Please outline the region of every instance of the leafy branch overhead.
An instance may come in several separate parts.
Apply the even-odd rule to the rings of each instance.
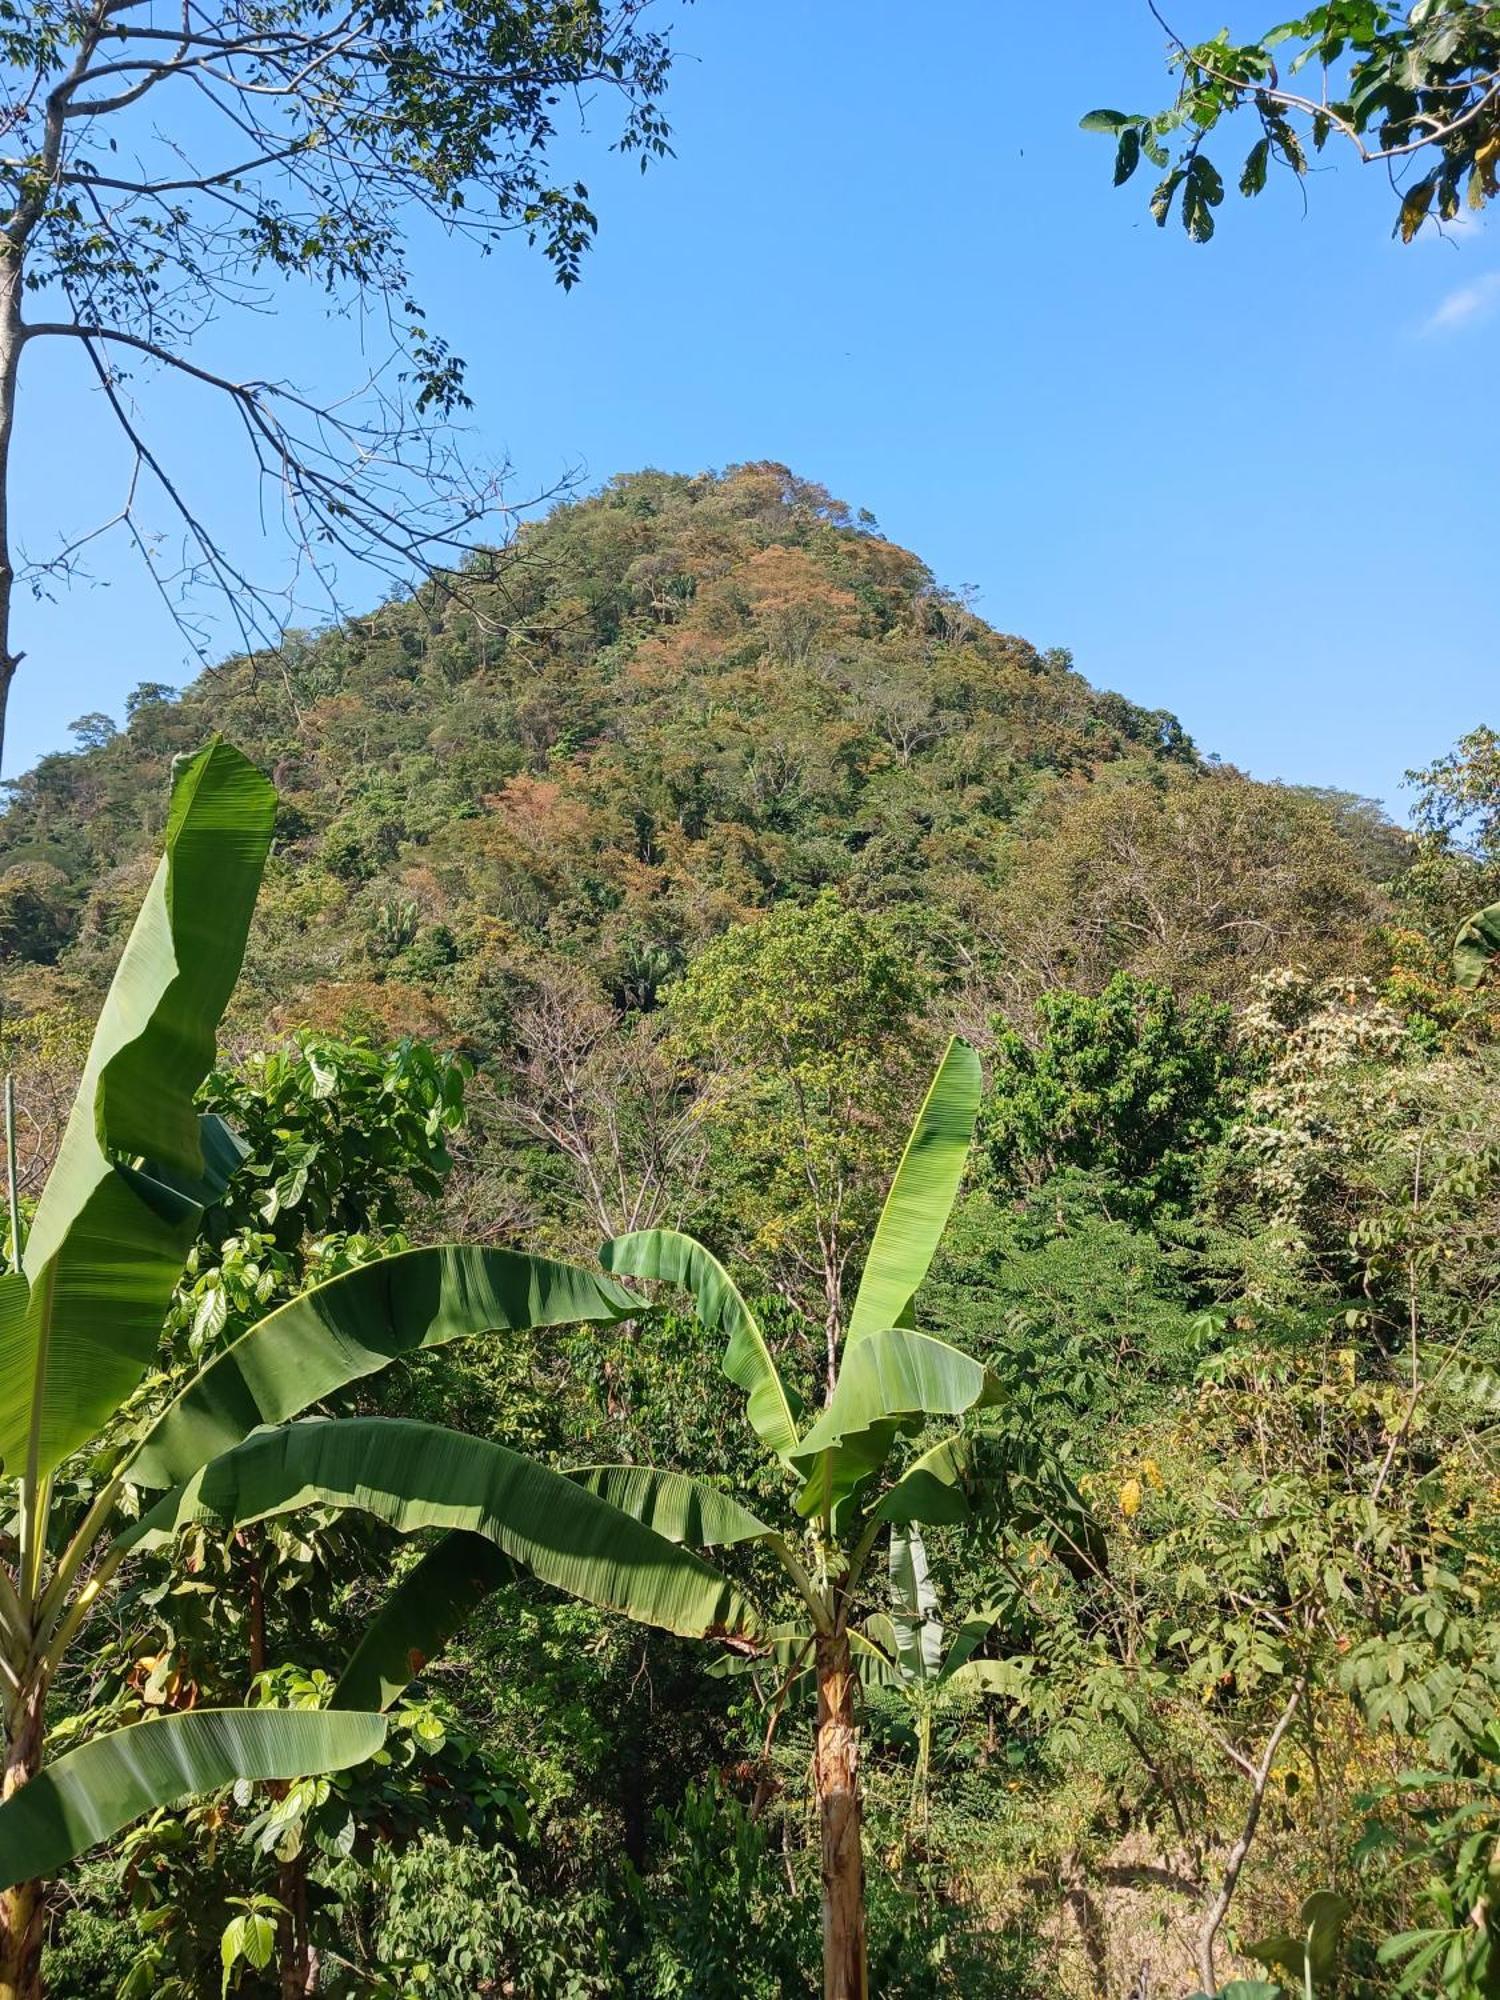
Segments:
[[[614,99],[622,108],[616,146],[646,161],[670,151],[659,102],[672,62],[666,37],[641,25],[647,0],[463,0],[436,8],[405,0],[333,8],[291,0],[250,8],[190,0],[170,27],[130,0],[41,0],[0,20],[0,246],[0,495],[8,485],[10,441],[26,349],[40,343],[75,356],[80,418],[95,410],[125,446],[126,476],[117,511],[0,562],[0,728],[16,655],[10,598],[13,569],[41,595],[80,573],[98,537],[115,528],[146,564],[164,604],[202,655],[210,638],[195,609],[200,587],[218,594],[244,647],[275,643],[309,590],[337,614],[341,565],[358,565],[400,582],[461,564],[477,525],[501,507],[498,470],[468,465],[450,420],[469,406],[464,362],[427,318],[409,246],[426,224],[485,256],[513,234],[540,248],[563,287],[575,284],[598,225],[586,184],[550,164],[563,109]],[[223,329],[275,310],[286,282],[298,280],[361,326],[355,381],[332,393],[228,359]],[[291,580],[280,585],[248,569],[206,493],[201,498],[172,445],[186,414],[244,449],[246,482],[291,548]]]
[[[1331,145],[1351,148],[1359,162],[1386,164],[1397,192],[1396,234],[1409,243],[1428,221],[1452,222],[1465,206],[1476,211],[1500,192],[1500,6],[1481,0],[1420,0],[1408,8],[1377,5],[1371,0],[1332,0],[1247,41],[1236,41],[1226,28],[1206,41],[1188,44],[1152,2],[1151,12],[1169,36],[1169,62],[1180,78],[1175,102],[1154,114],[1097,109],[1082,119],[1083,128],[1115,139],[1115,185],[1131,180],[1144,160],[1161,175],[1150,197],[1151,213],[1162,227],[1175,212],[1192,241],[1208,242],[1225,195],[1225,177],[1204,149],[1226,123],[1241,113],[1254,134],[1236,181],[1242,197],[1258,196],[1277,167],[1304,182],[1312,160]]]

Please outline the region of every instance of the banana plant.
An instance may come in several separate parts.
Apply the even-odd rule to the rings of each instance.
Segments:
[[[1017,1696],[1024,1691],[1030,1664],[1026,1659],[977,1657],[978,1651],[1004,1613],[1001,1607],[978,1608],[965,1617],[949,1643],[920,1530],[911,1524],[890,1530],[888,1556],[889,1610],[868,1615],[850,1634],[855,1669],[864,1690],[881,1689],[899,1698],[908,1709],[917,1750],[908,1811],[908,1832],[920,1832],[927,1823],[932,1741],[935,1719],[950,1703],[992,1696]],[[769,1728],[774,1730],[786,1700],[812,1678],[816,1634],[806,1620],[779,1627],[773,1635],[774,1692],[768,1691]],[[757,1656],[727,1655],[714,1670],[725,1677],[753,1674],[759,1683],[764,1662]]]
[[[324,1499],[373,1513],[405,1532],[437,1527],[460,1534],[462,1581],[513,1560],[582,1597],[676,1632],[754,1641],[755,1618],[736,1592],[694,1552],[588,1487],[493,1443],[420,1422],[307,1419],[313,1405],[415,1351],[473,1335],[627,1317],[642,1303],[614,1279],[508,1250],[447,1245],[404,1252],[345,1274],[267,1315],[155,1410],[149,1382],[174,1289],[204,1212],[224,1190],[243,1150],[225,1126],[193,1108],[240,965],[273,827],[275,793],[233,747],[217,741],[175,769],[163,854],[101,1010],[79,1092],[18,1261],[0,1277],[0,1469],[17,1521],[12,1560],[0,1564],[0,1699],[6,1746],[0,1825],[0,2000],[37,2000],[48,1880],[79,1854],[146,1812],[236,1780],[293,1779],[346,1768],[372,1755],[384,1738],[379,1649],[361,1648],[339,1712],[252,1707],[175,1713],[98,1736],[52,1761],[47,1760],[47,1696],[131,1551],[161,1545],[161,1522],[201,1506],[249,1518]],[[436,1561],[407,1581],[382,1629],[389,1643],[403,1606],[433,1620]],[[10,1243],[23,1243],[13,1199]]]
[[[668,1282],[688,1292],[703,1325],[725,1341],[722,1369],[745,1392],[748,1423],[785,1478],[787,1514],[773,1526],[681,1474],[637,1467],[595,1468],[583,1476],[592,1489],[653,1528],[701,1549],[717,1541],[760,1542],[777,1558],[802,1609],[816,1695],[812,1779],[820,1825],[825,2000],[865,2000],[868,1991],[860,1771],[859,1656],[870,1651],[859,1622],[870,1569],[882,1537],[907,1536],[915,1524],[959,1524],[970,1517],[963,1424],[972,1414],[1001,1401],[1000,1383],[981,1363],[916,1327],[915,1305],[958,1193],[980,1100],[980,1066],[974,1051],[956,1038],[946,1050],[913,1125],[873,1235],[840,1346],[836,1374],[821,1411],[806,1416],[790,1394],[755,1316],[721,1264],[702,1244],[672,1230],[639,1231],[604,1244],[600,1261],[613,1275]],[[936,1422],[947,1434],[915,1455],[902,1447]],[[774,1656],[788,1649],[787,1634],[764,1633],[760,1645]]]
[[[290,1409],[246,1410],[242,1389],[223,1379],[234,1349],[168,1415],[144,1457],[144,1471],[169,1489],[121,1539],[125,1547],[162,1547],[189,1524],[245,1525],[308,1503],[360,1507],[401,1528],[442,1524],[450,1529],[395,1590],[345,1669],[334,1699],[341,1708],[382,1710],[503,1577],[509,1560],[590,1603],[757,1658],[775,1659],[782,1644],[766,1614],[706,1559],[716,1549],[761,1547],[775,1560],[810,1632],[817,1703],[813,1771],[820,1819],[826,2000],[864,2000],[867,1990],[856,1655],[870,1650],[858,1620],[879,1539],[919,1523],[957,1524],[971,1517],[962,1426],[970,1414],[1000,1401],[1000,1385],[983,1365],[915,1327],[914,1299],[935,1254],[963,1173],[981,1090],[977,1056],[958,1040],[949,1045],[909,1137],[874,1234],[842,1343],[840,1366],[822,1411],[808,1417],[786,1384],[760,1324],[722,1264],[702,1243],[671,1229],[631,1233],[603,1245],[604,1286],[623,1276],[664,1282],[691,1295],[699,1321],[722,1345],[721,1369],[745,1395],[747,1422],[785,1482],[785,1513],[769,1523],[728,1494],[682,1470],[636,1465],[585,1466],[564,1478],[484,1440],[461,1439],[433,1452],[424,1426],[397,1420],[282,1423]],[[909,1444],[936,1422],[947,1434],[914,1455]],[[622,1292],[608,1294],[610,1311],[641,1310]],[[419,1507],[407,1498],[422,1467]]]
[[[925,1544],[916,1524],[891,1533],[888,1561],[891,1609],[866,1619],[860,1669],[865,1685],[877,1684],[897,1692],[910,1711],[917,1747],[908,1819],[912,1831],[924,1830],[928,1817],[932,1740],[936,1716],[951,1703],[993,1696],[1017,1696],[1024,1691],[1029,1664],[1021,1659],[976,1657],[1003,1612],[999,1607],[980,1607],[966,1615],[949,1643],[929,1570]]]

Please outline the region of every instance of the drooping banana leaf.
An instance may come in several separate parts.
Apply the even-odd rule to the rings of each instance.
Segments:
[[[769,1539],[775,1532],[729,1496],[687,1475],[634,1464],[577,1468],[568,1475],[589,1490],[674,1543],[701,1549]]]
[[[944,1685],[949,1692],[977,1697],[994,1696],[1015,1698],[1024,1693],[1030,1680],[1032,1661],[1028,1658],[970,1660],[943,1676]]]
[[[928,1525],[956,1525],[970,1520],[971,1511],[963,1485],[969,1474],[969,1450],[963,1435],[955,1434],[913,1460],[894,1484],[881,1497],[873,1517],[896,1524],[918,1522]]]
[[[518,1573],[517,1566],[490,1541],[478,1534],[457,1530],[448,1532],[386,1596],[339,1679],[332,1702],[335,1708],[384,1711],[457,1631],[481,1602]]]
[[[641,1309],[641,1302],[613,1281],[569,1265],[508,1250],[449,1245],[400,1253],[335,1277],[267,1316],[203,1369],[160,1416],[124,1468],[125,1478],[156,1488],[178,1483],[260,1427],[285,1421],[342,1387],[422,1348],[485,1333],[587,1322],[613,1322]]]
[[[385,1740],[385,1719],[372,1714],[259,1708],[198,1710],[161,1717],[97,1737],[51,1763],[0,1806],[0,1890],[29,1879],[51,1877],[89,1847],[114,1835],[136,1818],[184,1798],[213,1791],[240,1779],[287,1780],[345,1769],[373,1755]]]
[[[0,1459],[7,1474],[45,1473],[97,1431],[133,1391],[157,1349],[163,1317],[204,1208],[219,1196],[235,1157],[217,1120],[206,1129],[191,1101],[212,1062],[217,1025],[236,981],[272,831],[276,795],[261,774],[229,745],[217,741],[176,769],[161,862],[124,950],[97,1025],[78,1093],[26,1245],[23,1269],[31,1291],[25,1313],[0,1315]]]
[[[979,1058],[969,1046],[955,1037],[949,1044],[912,1129],[875,1230],[848,1325],[847,1347],[884,1328],[910,1325],[913,1299],[926,1275],[951,1212],[962,1177],[983,1089]]]
[[[932,1583],[924,1543],[916,1527],[891,1531],[888,1565],[892,1604],[891,1623],[895,1639],[896,1657],[905,1675],[916,1682],[936,1679],[943,1660],[944,1632],[938,1612],[937,1592]]]
[[[869,1334],[845,1352],[834,1394],[819,1420],[801,1441],[793,1461],[806,1479],[796,1505],[802,1514],[832,1513],[881,1467],[899,1430],[916,1430],[928,1417],[957,1416],[1001,1400],[1001,1385],[987,1369],[948,1344],[908,1329],[888,1328]]]
[[[721,1365],[725,1376],[748,1394],[747,1417],[754,1431],[775,1455],[790,1464],[798,1443],[797,1414],[759,1325],[718,1259],[694,1239],[673,1229],[640,1231],[608,1241],[600,1248],[600,1260],[605,1269],[633,1277],[675,1283],[691,1293],[702,1325],[728,1338]]]
[[[993,1629],[1004,1613],[1000,1606],[979,1608],[967,1615],[958,1627],[942,1665],[942,1673],[945,1678],[953,1675],[970,1660],[978,1647]]]
[[[117,1539],[120,1548],[161,1547],[183,1526],[202,1520],[235,1527],[313,1505],[364,1511],[405,1533],[431,1528],[462,1529],[481,1534],[544,1581],[590,1603],[688,1637],[754,1638],[759,1617],[731,1583],[694,1553],[670,1541],[558,1472],[490,1441],[403,1418],[299,1422],[257,1434],[205,1466]]]
[[[1455,983],[1465,989],[1477,989],[1489,967],[1500,954],[1500,904],[1494,904],[1471,914],[1459,928],[1453,947],[1453,967]]]

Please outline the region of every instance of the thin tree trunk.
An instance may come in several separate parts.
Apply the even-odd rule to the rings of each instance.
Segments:
[[[13,651],[12,615],[14,576],[11,527],[9,518],[10,468],[19,360],[23,338],[21,318],[22,260],[15,246],[0,241],[0,771],[3,767],[5,726],[10,686],[21,656]]]
[[[908,1817],[908,1831],[915,1833],[925,1832],[928,1821],[928,1796],[933,1720],[931,1712],[924,1709],[917,1721],[917,1752]]]
[[[41,1959],[45,1907],[42,1883],[35,1881],[17,1885],[0,1896],[0,2000],[39,2000],[42,1994]],[[42,1761],[45,1687],[39,1681],[18,1695],[7,1748],[2,1794],[6,1800],[39,1771]]]
[[[824,2000],[868,2000],[868,1985],[859,1775],[859,1732],[855,1706],[857,1683],[847,1633],[818,1637],[815,1658],[818,1694],[814,1781],[820,1819],[824,1965]]]
[[[279,1873],[278,1897],[287,1912],[282,1921],[280,1987],[282,2000],[299,2000],[318,1991],[318,1957],[310,1944],[306,1857],[300,1852],[293,1860],[283,1865]]]
[[[1216,1990],[1214,1950],[1216,1937],[1230,1908],[1245,1861],[1255,1838],[1267,1786],[1279,1746],[1293,1720],[1307,1684],[1305,1676],[1297,1682],[1270,1735],[1259,1764],[1252,1767],[1245,1758],[1239,1760],[1251,1781],[1251,1794],[1242,1830],[1227,1856],[1221,1887],[1209,1908],[1197,1941],[1196,1960],[1205,1993]]]

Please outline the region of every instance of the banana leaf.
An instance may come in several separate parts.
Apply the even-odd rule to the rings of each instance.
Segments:
[[[702,1482],[680,1473],[635,1465],[593,1466],[574,1470],[567,1476],[672,1542],[699,1549],[770,1539],[774,1531],[734,1500]]]
[[[721,1364],[725,1376],[748,1394],[747,1417],[757,1435],[775,1455],[790,1465],[798,1444],[797,1413],[754,1315],[718,1260],[696,1240],[672,1229],[641,1231],[605,1242],[599,1252],[604,1269],[640,1279],[656,1279],[679,1285],[693,1296],[698,1317],[705,1327],[728,1337]]]
[[[477,1606],[518,1573],[517,1565],[481,1535],[455,1529],[446,1534],[387,1595],[340,1677],[332,1700],[335,1708],[385,1711],[457,1631]]]
[[[948,1220],[961,1181],[983,1090],[979,1058],[968,1045],[956,1038],[950,1042],[914,1124],[876,1227],[848,1325],[847,1346],[889,1327],[910,1325],[914,1298],[927,1273]]]
[[[938,1612],[937,1593],[932,1583],[924,1543],[919,1532],[914,1528],[891,1531],[888,1565],[892,1604],[890,1620],[895,1640],[895,1656],[905,1676],[914,1681],[931,1681],[938,1677],[943,1662],[944,1632]]]
[[[367,1512],[405,1534],[428,1528],[461,1529],[480,1534],[546,1582],[587,1602],[684,1636],[753,1640],[759,1629],[759,1617],[731,1583],[694,1553],[669,1541],[574,1481],[496,1443],[412,1420],[363,1418],[290,1424],[255,1435],[201,1469],[117,1539],[120,1548],[161,1548],[184,1526],[202,1521],[229,1528],[318,1505]]]
[[[114,1835],[136,1818],[190,1796],[211,1792],[240,1779],[287,1780],[339,1770],[364,1761],[382,1746],[386,1724],[379,1715],[259,1708],[197,1710],[153,1719],[96,1738],[51,1763],[0,1806],[0,1890],[30,1879],[51,1877],[88,1848]]]
[[[275,792],[233,747],[218,741],[177,767],[161,861],[124,950],[97,1025],[73,1109],[25,1245],[24,1270],[30,1293],[20,1313],[13,1294],[0,1318],[0,1461],[9,1475],[44,1474],[96,1433],[134,1390],[157,1351],[163,1317],[204,1209],[220,1195],[236,1157],[218,1121],[201,1121],[192,1100],[213,1059],[216,1027],[238,975],[273,825]]]
[[[928,1525],[957,1525],[971,1519],[971,1510],[963,1487],[970,1469],[967,1441],[956,1433],[913,1460],[880,1499],[873,1517],[896,1524],[919,1522]]]
[[[888,1328],[870,1334],[846,1350],[833,1396],[823,1414],[800,1443],[793,1462],[805,1478],[797,1504],[802,1515],[834,1512],[882,1467],[898,1431],[916,1430],[931,1416],[956,1416],[1000,1401],[1003,1392],[996,1378],[974,1360],[943,1342],[908,1329]]]
[[[543,1326],[615,1321],[641,1310],[641,1301],[611,1280],[565,1264],[512,1251],[449,1245],[400,1253],[340,1275],[267,1316],[202,1370],[157,1420],[122,1470],[130,1481],[155,1488],[176,1485],[259,1428],[299,1415],[311,1404],[413,1352],[464,1337]]]

